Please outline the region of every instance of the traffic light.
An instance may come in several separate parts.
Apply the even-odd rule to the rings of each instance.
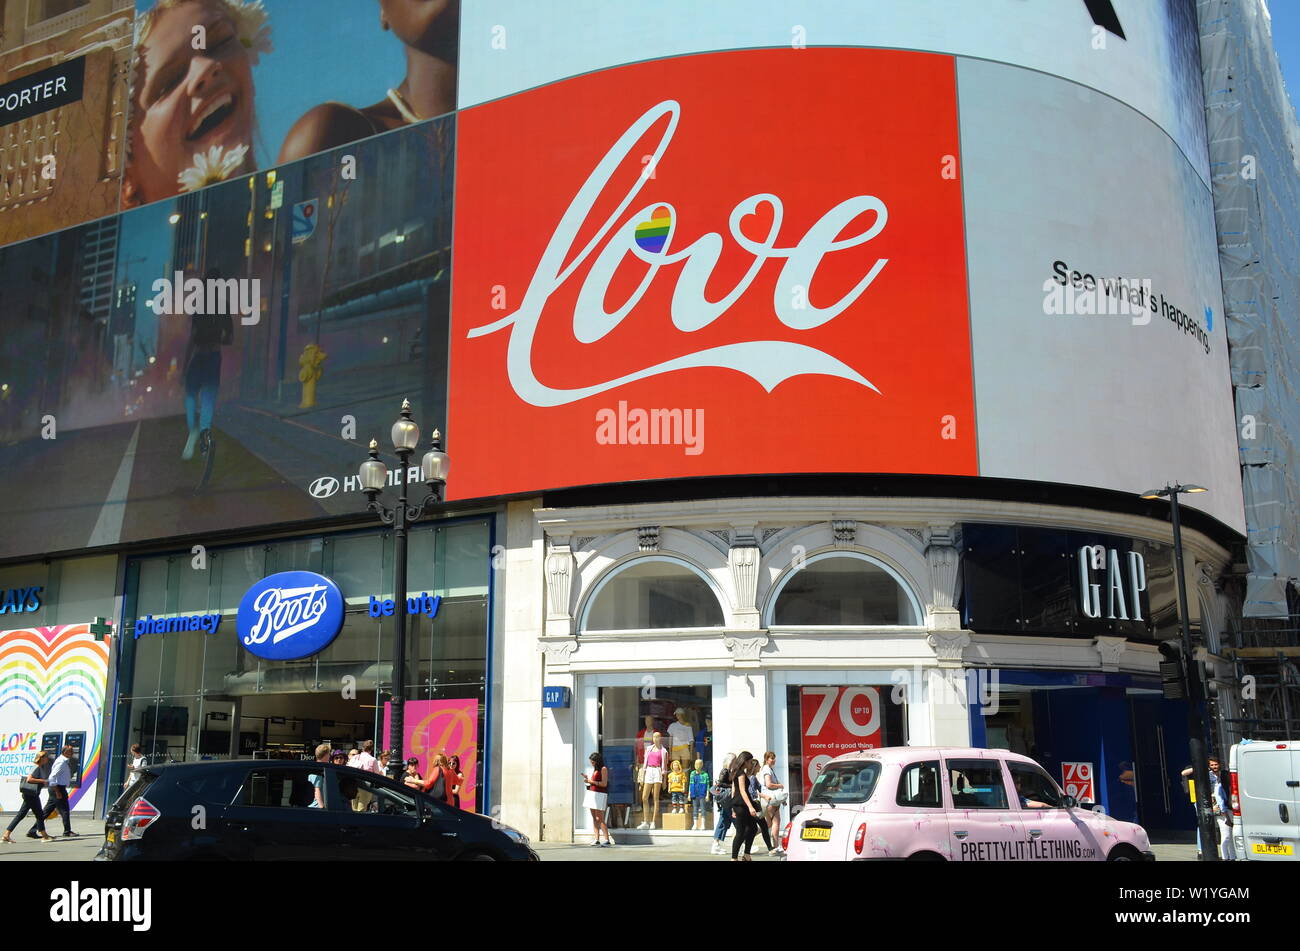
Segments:
[[[1159,644],[1159,649],[1162,659],[1159,665],[1162,688],[1164,698],[1172,700],[1184,699],[1188,696],[1182,648],[1178,641],[1166,641]]]

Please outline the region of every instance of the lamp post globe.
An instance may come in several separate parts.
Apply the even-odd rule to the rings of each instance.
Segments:
[[[441,502],[441,491],[449,465],[447,454],[441,450],[440,432],[434,431],[432,448],[421,460],[421,476],[428,486],[428,494],[416,504],[408,505],[407,492],[409,469],[407,463],[418,445],[419,427],[412,417],[409,400],[403,400],[399,417],[392,427],[391,433],[394,449],[399,459],[399,467],[394,482],[399,495],[391,509],[378,499],[390,476],[389,468],[378,458],[378,441],[371,439],[368,458],[359,468],[361,486],[368,499],[367,508],[378,515],[385,524],[392,526],[394,534],[395,570],[392,588],[394,606],[394,644],[388,745],[390,750],[388,774],[394,781],[401,782],[405,762],[404,739],[404,718],[406,651],[408,525],[422,517],[431,505]]]

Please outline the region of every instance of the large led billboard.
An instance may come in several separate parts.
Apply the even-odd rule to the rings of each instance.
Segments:
[[[1205,147],[1194,10],[1190,2],[813,3],[601,4],[581,0],[560,10],[504,0],[467,9],[463,25],[450,406],[451,497],[467,498],[597,483],[740,473],[875,473],[992,476],[1137,492],[1177,479],[1210,487],[1192,503],[1240,532],[1243,523]]]
[[[362,4],[296,32],[289,0],[180,0],[139,5],[124,190],[129,211],[0,249],[0,457],[10,488],[0,499],[0,558],[299,521],[362,509],[354,473],[370,435],[382,436],[403,396],[448,437],[451,499],[491,498],[593,484],[742,474],[873,473],[992,477],[1136,492],[1177,479],[1212,489],[1187,501],[1234,530],[1244,527],[1202,114],[1195,14],[1190,0],[912,0],[896,3],[661,0]],[[203,321],[155,281],[206,279],[213,269],[259,318]],[[195,161],[200,145],[212,174],[188,176],[162,160]],[[425,117],[458,101],[455,116]]]

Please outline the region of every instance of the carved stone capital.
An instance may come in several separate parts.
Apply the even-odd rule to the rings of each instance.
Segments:
[[[576,637],[544,637],[538,639],[537,650],[545,655],[545,662],[548,667],[568,667],[571,655],[578,649],[579,643]]]
[[[660,526],[643,526],[637,528],[638,544],[639,550],[643,552],[655,551],[659,550],[660,540]]]
[[[570,600],[573,580],[575,572],[575,558],[568,544],[569,539],[565,537],[562,543],[553,544],[547,556],[545,564],[548,599],[547,610],[547,620],[561,620],[570,618]]]
[[[728,552],[728,562],[731,572],[736,602],[737,612],[747,612],[756,611],[756,594],[761,553],[759,548],[755,545],[732,546]]]
[[[971,644],[970,634],[963,632],[931,632],[927,637],[927,642],[934,651],[939,661],[941,666],[960,666],[962,662],[964,649]]]
[[[1093,645],[1099,656],[1102,671],[1116,671],[1120,668],[1122,656],[1127,646],[1127,639],[1123,637],[1107,636],[1098,636],[1094,638]]]
[[[934,525],[925,530],[922,535],[925,546],[925,554],[930,576],[930,603],[932,610],[937,613],[951,611],[954,607],[960,558],[958,531],[955,525]]]
[[[837,520],[831,521],[834,544],[837,549],[848,549],[854,546],[856,538],[857,524],[855,520]]]
[[[738,667],[759,667],[759,656],[762,649],[770,641],[766,634],[740,635],[724,635],[724,646],[732,653],[734,665]]]

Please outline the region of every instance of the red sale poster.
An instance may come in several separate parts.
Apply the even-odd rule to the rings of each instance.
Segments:
[[[800,695],[802,753],[806,782],[809,787],[815,782],[825,764],[839,755],[857,750],[878,748],[881,737],[880,689],[873,687],[857,687],[818,686],[801,688]]]

